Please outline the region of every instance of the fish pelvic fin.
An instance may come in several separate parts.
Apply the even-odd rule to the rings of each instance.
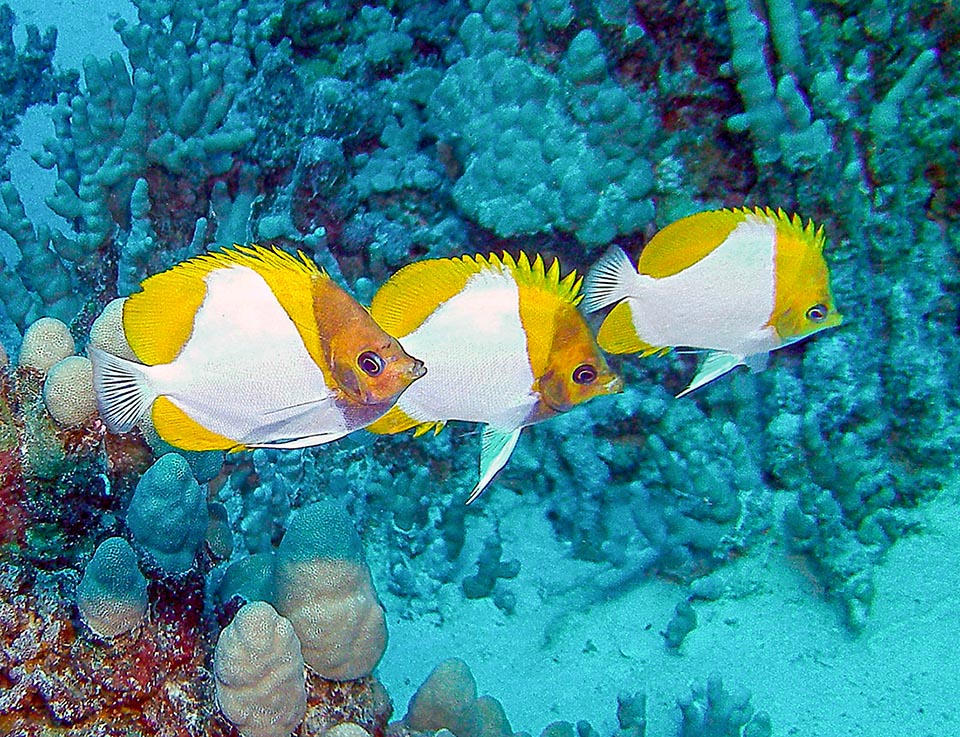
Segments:
[[[117,433],[127,433],[147,415],[158,396],[145,372],[146,367],[139,363],[115,356],[91,344],[88,348],[88,354],[93,366],[94,393],[99,414],[111,431]]]
[[[709,354],[699,368],[697,373],[687,388],[677,394],[677,398],[682,397],[727,373],[739,365],[747,364],[745,357],[721,351],[714,351]]]
[[[632,295],[632,291],[638,280],[637,270],[625,252],[619,246],[612,246],[589,270],[584,283],[583,309],[587,313],[595,312],[617,303]]]
[[[241,450],[247,448],[282,449],[297,449],[316,446],[336,441],[348,435],[350,431],[337,431],[339,432],[320,433],[308,436],[285,439],[279,439],[275,441],[259,443],[251,443],[245,446],[238,446],[237,449]]]
[[[472,504],[481,494],[499,472],[506,464],[516,445],[523,428],[517,428],[511,431],[504,431],[487,426],[483,431],[480,461],[480,478],[468,496],[466,504]]]

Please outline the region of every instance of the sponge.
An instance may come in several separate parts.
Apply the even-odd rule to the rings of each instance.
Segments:
[[[383,654],[387,637],[384,613],[376,597],[369,570],[364,559],[360,539],[343,507],[331,502],[318,502],[300,509],[291,522],[278,548],[275,559],[275,605],[280,613],[290,620],[300,639],[305,662],[323,678],[342,681],[356,679],[371,673]]]
[[[176,453],[169,453],[160,457],[144,474],[138,483],[130,503],[126,518],[127,524],[136,541],[157,563],[166,573],[181,574],[189,571],[204,540],[209,520],[205,495],[194,477],[186,460]]]
[[[286,737],[302,723],[306,709],[305,670],[299,641],[289,621],[282,617],[267,602],[257,601],[242,607],[231,622],[220,634],[214,653],[214,671],[217,702],[222,712],[237,728],[243,737]]]
[[[81,617],[94,633],[105,638],[113,638],[133,630],[142,621],[148,607],[147,582],[138,567],[136,554],[125,539],[118,537],[110,537],[99,544],[92,558],[86,566],[77,591],[77,604]]]

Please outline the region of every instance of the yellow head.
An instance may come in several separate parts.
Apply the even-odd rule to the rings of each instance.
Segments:
[[[619,376],[612,372],[600,353],[592,334],[579,312],[571,304],[563,304],[556,310],[553,339],[544,372],[539,378],[538,387],[542,402],[549,411],[542,416],[569,411],[572,407],[595,397],[623,392],[623,383]]]
[[[535,380],[533,390],[539,393],[541,401],[531,421],[536,422],[567,410],[594,397],[622,392],[623,381],[609,369],[590,330],[576,306],[583,299],[580,290],[582,281],[573,271],[561,280],[559,260],[554,260],[548,269],[539,255],[531,263],[524,252],[515,260],[507,254],[503,254],[502,263],[514,276],[519,289],[521,319],[527,338],[528,356]]]
[[[344,399],[350,403],[364,406],[389,405],[414,381],[426,373],[422,362],[408,355],[396,340],[383,331],[364,308],[329,278],[315,278],[314,283],[314,310],[319,327],[321,347],[333,378]]]
[[[788,217],[782,210],[774,213],[768,209],[767,213],[776,222],[775,291],[775,304],[770,323],[784,343],[792,343],[814,333],[841,324],[842,317],[836,308],[831,291],[829,270],[822,253],[825,239],[822,227],[816,229],[811,221],[805,227],[798,216]]]

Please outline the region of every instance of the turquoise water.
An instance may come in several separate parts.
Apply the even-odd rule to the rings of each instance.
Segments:
[[[393,716],[369,706],[370,677],[333,694],[310,669],[305,735],[353,718],[372,733],[450,729],[459,737],[520,732],[582,735],[948,735],[956,732],[957,518],[958,153],[960,16],[948,3],[783,1],[453,3],[143,2],[13,4],[0,17],[3,103],[0,173],[0,342],[9,358],[0,390],[0,590],[0,734],[236,734],[218,704],[216,642],[242,602],[264,599],[290,614],[295,592],[322,603],[333,573],[291,573],[303,550],[369,568],[373,600],[389,638],[373,673],[392,699]],[[170,448],[146,431],[117,437],[92,415],[56,423],[43,399],[44,370],[24,367],[23,333],[42,316],[56,317],[70,329],[72,350],[45,333],[40,351],[84,354],[94,321],[110,300],[132,294],[144,278],[216,246],[255,242],[302,250],[366,305],[390,274],[413,260],[523,249],[584,273],[614,242],[634,257],[659,229],[696,211],[741,206],[782,208],[822,225],[841,326],[775,352],[762,373],[739,369],[685,398],[673,398],[695,374],[698,356],[609,357],[627,388],[525,430],[507,467],[474,505],[462,504],[476,479],[479,429],[456,421],[436,436],[354,434],[332,445],[304,450],[185,453],[190,472],[143,475]],[[462,657],[478,689],[501,703],[508,725],[470,691],[470,679],[443,669],[453,705],[407,706],[435,665]],[[347,522],[309,524],[316,534],[284,538],[303,510],[331,500],[347,511]],[[373,636],[343,648],[356,660],[385,646]],[[263,673],[252,679],[247,703],[265,704]]]

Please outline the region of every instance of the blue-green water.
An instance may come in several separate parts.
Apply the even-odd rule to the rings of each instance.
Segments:
[[[412,693],[443,658],[463,657],[480,689],[502,702],[512,731],[536,734],[561,719],[585,734],[644,733],[637,720],[617,720],[617,694],[646,694],[646,735],[947,735],[955,732],[958,529],[956,511],[960,101],[957,43],[960,17],[948,3],[786,1],[390,3],[142,2],[91,10],[75,3],[17,4],[0,17],[2,83],[0,341],[10,358],[0,417],[0,475],[9,522],[2,528],[5,622],[40,611],[76,624],[72,654],[46,659],[25,645],[40,624],[7,625],[0,662],[0,729],[16,734],[90,734],[99,720],[119,726],[111,705],[82,716],[66,708],[76,672],[99,684],[116,664],[76,608],[79,582],[101,541],[118,536],[131,542],[149,585],[151,623],[199,600],[196,690],[164,729],[136,726],[146,735],[227,729],[213,702],[213,644],[233,612],[218,593],[228,568],[277,549],[297,510],[319,500],[339,500],[359,532],[390,636],[377,670],[400,720]],[[217,245],[257,242],[302,249],[365,304],[388,275],[415,259],[505,250],[544,254],[583,272],[614,242],[634,256],[658,229],[696,211],[741,205],[783,208],[825,226],[827,259],[844,325],[774,353],[765,372],[737,371],[686,398],[673,399],[695,373],[694,356],[611,357],[628,389],[526,430],[509,465],[476,505],[461,504],[475,480],[479,432],[457,422],[436,437],[354,435],[326,448],[189,457],[212,521],[186,575],[166,573],[128,521],[136,482],[163,447],[109,445],[95,419],[69,432],[55,427],[36,398],[40,379],[14,371],[24,330],[43,315],[63,320],[83,354],[93,321],[110,299],[132,293],[143,278]],[[153,511],[161,540],[197,526],[182,501]],[[718,675],[729,697],[702,691]]]

